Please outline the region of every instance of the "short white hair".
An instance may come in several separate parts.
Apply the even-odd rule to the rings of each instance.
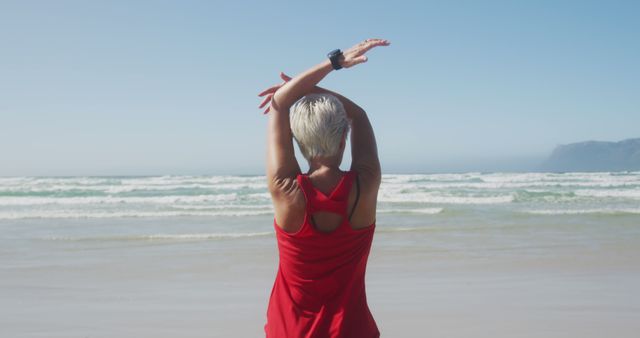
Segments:
[[[335,155],[339,152],[343,135],[349,131],[349,122],[343,105],[338,98],[333,95],[327,94],[308,94],[295,103],[290,111],[290,124],[293,135],[304,157],[308,160],[318,157],[327,157]]]

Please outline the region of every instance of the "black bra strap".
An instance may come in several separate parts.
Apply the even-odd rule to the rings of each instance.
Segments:
[[[357,204],[359,200],[360,190],[359,180],[359,176],[357,174],[356,177],[356,198],[353,206],[351,211],[349,215],[349,221],[351,221],[351,218],[355,210]]]

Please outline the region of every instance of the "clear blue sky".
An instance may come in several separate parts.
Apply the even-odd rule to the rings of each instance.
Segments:
[[[280,69],[293,75],[322,60],[329,49],[346,48],[370,36],[391,40],[391,47],[371,51],[368,64],[330,74],[323,84],[352,98],[368,111],[377,135],[384,172],[415,172],[507,169],[520,167],[547,154],[558,144],[594,139],[615,141],[640,135],[640,1],[598,1],[337,1],[254,1],[1,1],[0,12],[0,175],[212,174],[262,174],[266,120],[257,108],[259,91],[277,81]]]

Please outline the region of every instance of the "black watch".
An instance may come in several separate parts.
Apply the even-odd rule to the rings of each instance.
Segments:
[[[338,70],[342,68],[344,68],[339,64],[339,59],[343,54],[340,49],[335,49],[327,54],[327,57],[330,59],[333,69]]]

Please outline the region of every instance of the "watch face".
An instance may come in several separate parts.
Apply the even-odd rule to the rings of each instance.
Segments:
[[[338,59],[342,53],[340,50],[341,49],[337,49],[332,51],[327,55],[331,62],[333,69],[338,70],[342,68],[342,67],[340,64]]]
[[[328,53],[328,57],[332,57],[341,53],[340,49],[335,49]]]

